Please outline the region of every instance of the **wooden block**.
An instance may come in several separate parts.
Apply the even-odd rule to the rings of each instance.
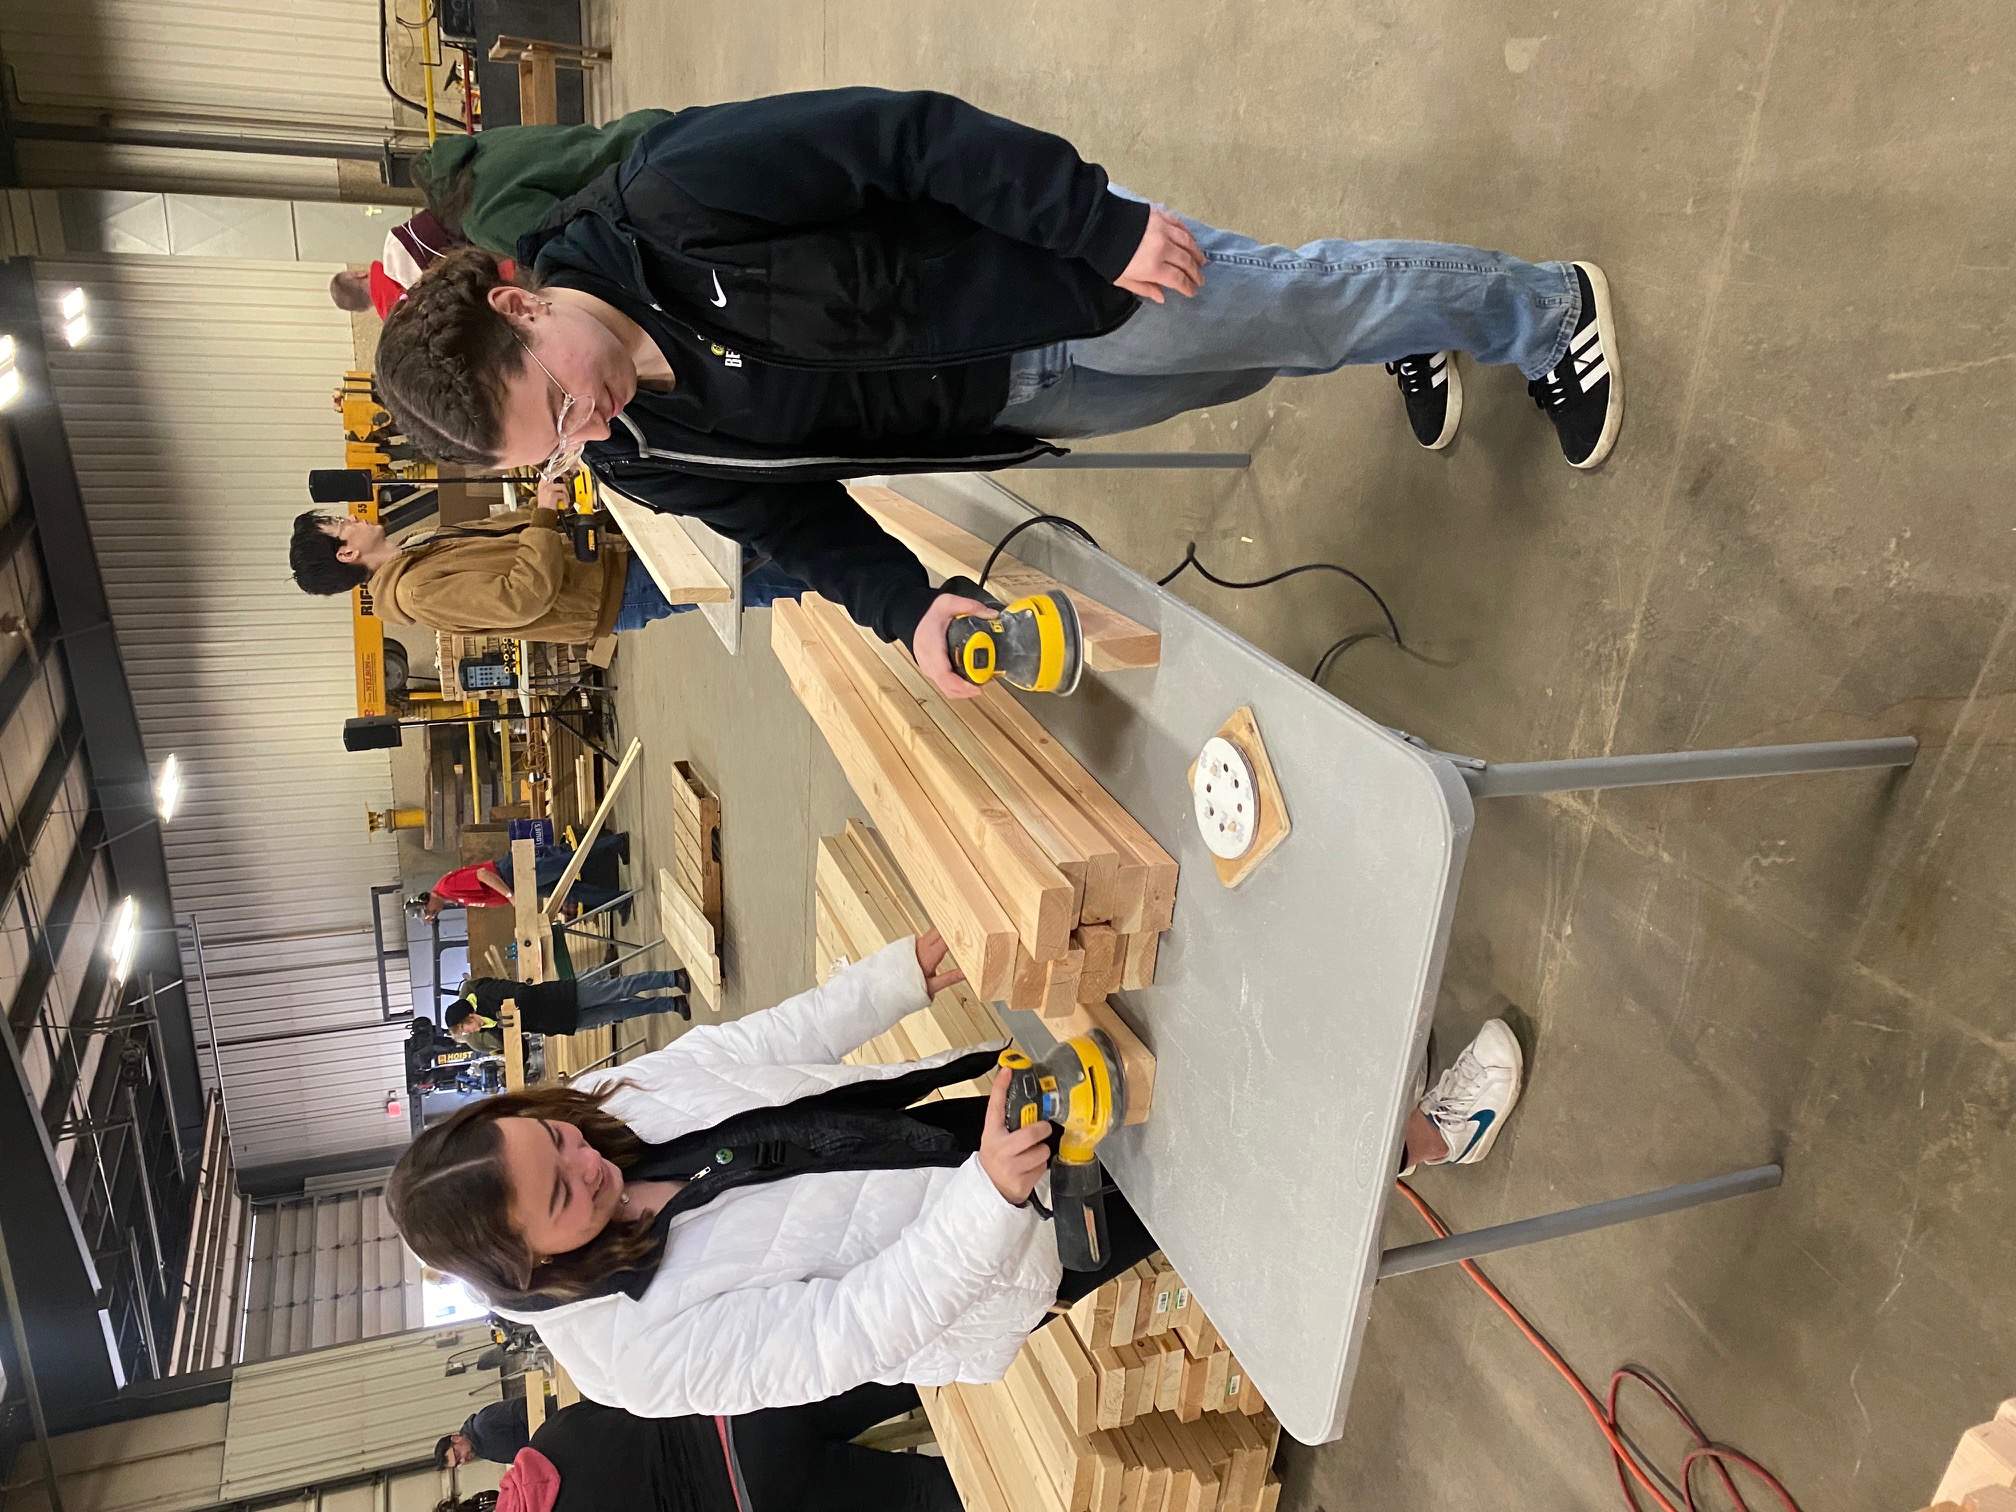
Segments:
[[[1068,1309],[1067,1316],[1073,1328],[1088,1351],[1094,1348],[1107,1346],[1110,1337],[1115,1292],[1110,1280],[1083,1296]]]
[[[1215,1437],[1207,1444],[1204,1434],[1192,1428],[1173,1430],[1173,1436],[1179,1449],[1188,1461],[1198,1481],[1200,1512],[1215,1512],[1220,1502],[1222,1483],[1218,1470]]]
[[[1148,1325],[1154,1311],[1154,1286],[1158,1272],[1155,1266],[1144,1260],[1134,1267],[1134,1272],[1141,1284],[1138,1296],[1136,1314],[1129,1337],[1136,1340],[1144,1339],[1149,1332]]]
[[[2016,1486],[2016,1425],[1998,1419],[1969,1429],[1962,1436],[1934,1497],[1934,1501],[1963,1501],[1969,1493],[1985,1486]]]
[[[1081,1436],[1072,1428],[1026,1348],[1009,1366],[1002,1383],[1037,1454],[1069,1512],[1091,1512],[1095,1463]]]
[[[1221,1345],[1208,1355],[1202,1406],[1204,1411],[1223,1411],[1232,1357]]]
[[[1215,1327],[1201,1309],[1193,1305],[1188,1317],[1178,1323],[1177,1330],[1187,1351],[1194,1357],[1202,1358],[1211,1354],[1219,1345],[1220,1337]]]
[[[1066,591],[1079,613],[1088,669],[1101,673],[1157,666],[1160,658],[1160,635],[1010,556],[1004,554],[997,559],[988,580],[988,591],[1005,602],[1033,593]],[[877,485],[850,485],[849,493],[888,533],[903,543],[929,571],[942,578],[962,576],[978,579],[992,550],[991,545],[893,490]]]
[[[1043,962],[1063,956],[1077,915],[1077,896],[1071,884],[892,673],[840,607],[816,595],[806,595],[799,604],[908,765],[1014,922],[1027,953]]]
[[[504,1046],[504,1082],[506,1091],[522,1091],[527,1084],[524,1037],[515,1001],[505,1000],[500,1006],[500,1025]]]
[[[523,1381],[529,1432],[536,1432],[544,1423],[547,1416],[547,1376],[543,1371],[529,1370],[524,1373]]]
[[[1125,1463],[1111,1433],[1097,1430],[1085,1440],[1085,1448],[1092,1461],[1093,1468],[1090,1512],[1121,1512]]]
[[[979,1434],[955,1388],[919,1389],[938,1442],[967,1512],[1016,1512],[980,1441]]]
[[[1968,1494],[1962,1504],[1964,1512],[2016,1512],[2016,1489],[1999,1486],[1990,1486],[1978,1489]]]
[[[964,701],[987,712],[1113,842],[1121,854],[1121,893],[1128,893],[1129,866],[1140,868],[1140,895],[1117,903],[1111,923],[1122,933],[1170,928],[1177,882],[1177,863],[1157,842],[1013,696],[991,684],[975,699]]]
[[[1114,1288],[1113,1318],[1109,1342],[1116,1347],[1132,1343],[1134,1339],[1134,1325],[1139,1306],[1141,1279],[1137,1272],[1131,1269],[1115,1277],[1110,1283]]]
[[[1043,1374],[1068,1425],[1083,1435],[1097,1428],[1097,1372],[1086,1350],[1067,1320],[1058,1317],[1032,1333],[1023,1351]]]
[[[1072,942],[1082,953],[1083,959],[1076,1001],[1102,1001],[1120,989],[1122,976],[1121,937],[1107,924],[1085,923],[1072,935]]]
[[[1155,1266],[1156,1273],[1153,1285],[1153,1299],[1149,1323],[1145,1331],[1150,1334],[1160,1335],[1168,1332],[1173,1319],[1176,1293],[1181,1283],[1174,1269],[1164,1262]]]
[[[1073,885],[1078,917],[1108,918],[1118,855],[1113,846],[986,715],[944,698],[920,673],[906,650],[871,639],[865,642],[1006,807]]]
[[[1109,1346],[1094,1346],[1087,1350],[1096,1371],[1097,1388],[1096,1427],[1103,1429],[1115,1428],[1133,1419],[1132,1402],[1139,1386],[1138,1361],[1135,1375],[1130,1376],[1128,1362]]]
[[[1125,937],[1121,978],[1121,986],[1131,991],[1151,986],[1155,978],[1160,932],[1142,931]]]
[[[1282,1484],[1270,1471],[1254,1512],[1278,1512],[1282,1489]]]
[[[987,1385],[960,1385],[956,1389],[969,1414],[1015,1512],[1069,1512],[1054,1483],[1048,1478],[1034,1445],[1001,1384],[995,1383]]]
[[[1203,1413],[1210,1359],[1187,1355],[1183,1365],[1176,1417],[1186,1423],[1194,1421]]]
[[[1166,1512],[1170,1495],[1172,1470],[1144,1426],[1136,1424],[1114,1431],[1112,1436],[1121,1443],[1123,1450],[1142,1470],[1137,1492],[1138,1499],[1123,1512]]]
[[[1157,1376],[1155,1405],[1158,1411],[1174,1413],[1180,1405],[1184,1369],[1188,1356],[1175,1336],[1166,1333],[1152,1336],[1147,1342],[1159,1352],[1154,1358]]]
[[[601,505],[609,511],[630,547],[669,603],[728,603],[735,597],[722,575],[706,560],[674,516],[658,513],[616,491],[605,483],[597,491]]]
[[[2016,1424],[2016,1398],[2012,1398],[2003,1401],[1998,1408],[1995,1417],[1999,1421]]]
[[[1159,1413],[1138,1420],[1172,1473],[1168,1504],[1169,1512],[1204,1512],[1203,1489],[1188,1458],[1176,1441],[1173,1420]]]
[[[1115,1345],[1115,1351],[1127,1363],[1130,1379],[1129,1420],[1155,1410],[1160,1378],[1160,1351],[1152,1346],[1146,1347],[1132,1343]]]
[[[1123,1512],[1138,1512],[1142,1505],[1144,1487],[1147,1471],[1133,1447],[1125,1441],[1126,1428],[1102,1432],[1094,1434],[1094,1440],[1114,1444],[1120,1465],[1119,1505]]]
[[[1067,1016],[1078,999],[1084,954],[1075,947],[1067,950],[1064,957],[1044,963],[1045,975],[1039,1012],[1047,1016]]]
[[[1011,979],[1017,930],[833,655],[816,637],[801,606],[781,599],[772,609],[773,646],[796,692],[821,729],[855,791],[898,857],[904,873],[915,885],[975,990],[988,999],[1005,997]]]

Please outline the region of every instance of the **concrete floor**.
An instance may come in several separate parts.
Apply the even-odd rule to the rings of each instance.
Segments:
[[[2016,947],[2016,645],[2012,279],[2011,52],[2006,5],[1687,0],[1602,7],[1326,0],[1151,7],[1087,0],[944,4],[595,0],[616,54],[606,105],[679,104],[843,83],[938,87],[1067,136],[1127,184],[1205,219],[1293,243],[1321,234],[1429,236],[1602,262],[1619,300],[1630,409],[1619,451],[1598,475],[1569,471],[1513,372],[1470,370],[1464,435],[1440,456],[1413,447],[1388,378],[1374,369],[1297,383],[1117,444],[1251,449],[1248,474],[1022,477],[1018,488],[1079,518],[1125,561],[1162,568],[1194,539],[1217,572],[1244,577],[1319,556],[1351,564],[1378,584],[1433,666],[1369,643],[1346,655],[1328,685],[1359,708],[1446,747],[1502,759],[1911,732],[1925,744],[1914,771],[1500,803],[1481,811],[1439,1012],[1445,1047],[1495,1011],[1513,1014],[1530,1049],[1527,1098],[1486,1166],[1424,1175],[1421,1190],[1463,1227],[1783,1157],[1781,1193],[1496,1260],[1489,1268],[1596,1385],[1627,1359],[1662,1373],[1709,1430],[1772,1464],[1811,1510],[1902,1512],[1926,1502],[1956,1435],[2016,1390],[2016,1001],[2007,988]],[[1345,1439],[1285,1456],[1289,1511],[1615,1505],[1604,1447],[1561,1383],[1456,1271],[1382,1288]],[[769,657],[764,616],[735,664],[696,621],[653,627],[618,662],[629,724],[662,763],[689,754],[722,791],[737,1000],[756,1005],[808,980],[811,840],[853,809],[850,794]],[[1182,591],[1292,666],[1374,619],[1364,598],[1324,577],[1236,596],[1189,579]],[[670,817],[645,792],[647,850],[661,850]]]

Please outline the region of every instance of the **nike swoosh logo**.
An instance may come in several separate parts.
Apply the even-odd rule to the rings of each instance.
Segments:
[[[725,307],[728,301],[726,296],[722,289],[717,272],[712,274],[714,293],[711,303],[717,307]]]
[[[1462,1152],[1448,1163],[1458,1163],[1473,1150],[1495,1120],[1496,1115],[1494,1110],[1482,1110],[1471,1116],[1471,1120],[1476,1126],[1475,1131]]]

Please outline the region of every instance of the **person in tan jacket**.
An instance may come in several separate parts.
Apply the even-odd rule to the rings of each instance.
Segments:
[[[401,545],[389,541],[381,524],[311,511],[296,518],[289,559],[297,585],[310,594],[331,595],[364,588],[376,617],[390,624],[417,624],[437,631],[578,644],[641,627],[692,605],[668,603],[642,565],[620,541],[604,536],[600,561],[580,562],[548,501],[559,489],[541,484],[541,506],[438,530]],[[744,571],[742,602],[754,608],[804,591],[804,585],[766,562]]]

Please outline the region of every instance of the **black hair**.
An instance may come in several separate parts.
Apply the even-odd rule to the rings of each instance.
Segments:
[[[289,556],[290,566],[296,585],[311,595],[328,596],[346,593],[367,583],[372,575],[362,564],[339,562],[337,554],[342,542],[323,527],[334,522],[334,517],[311,509],[294,520]]]
[[[456,1435],[452,1433],[442,1436],[437,1442],[434,1452],[434,1462],[437,1469],[448,1469],[448,1459],[453,1446],[453,1441]]]

